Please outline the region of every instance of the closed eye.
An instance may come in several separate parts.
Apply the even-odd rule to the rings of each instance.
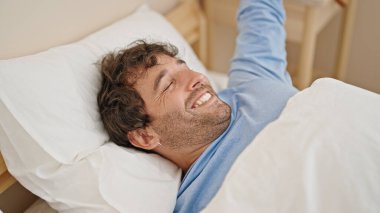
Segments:
[[[173,81],[171,81],[169,85],[166,87],[165,88],[162,92],[165,92],[173,85]]]

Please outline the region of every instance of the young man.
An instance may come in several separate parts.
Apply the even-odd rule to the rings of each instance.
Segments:
[[[175,212],[199,212],[207,205],[216,193],[233,162],[244,149],[266,125],[278,117],[290,97],[297,93],[286,70],[285,33],[284,26],[285,16],[281,0],[242,0],[237,18],[239,30],[235,55],[232,61],[228,88],[216,94],[204,76],[188,68],[185,62],[175,57],[176,49],[171,45],[150,44],[140,41],[130,48],[104,57],[102,64],[103,85],[98,97],[100,113],[111,140],[120,145],[155,152],[177,164],[183,171],[184,176],[179,190]]]

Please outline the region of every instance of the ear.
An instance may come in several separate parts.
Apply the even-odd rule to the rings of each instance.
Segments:
[[[160,142],[159,137],[155,131],[150,127],[146,127],[142,128],[139,128],[135,130],[129,131],[127,136],[131,144],[136,147],[147,150],[151,150],[160,145]]]

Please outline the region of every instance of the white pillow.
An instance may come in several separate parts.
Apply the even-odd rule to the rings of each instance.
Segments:
[[[146,154],[119,147],[111,143],[105,143],[108,137],[104,131],[97,110],[96,95],[100,86],[100,74],[95,64],[104,54],[125,47],[134,40],[144,38],[150,41],[160,41],[169,42],[179,47],[179,56],[187,62],[192,69],[207,74],[205,69],[187,43],[165,18],[146,6],[142,6],[135,13],[112,25],[78,42],[54,48],[38,54],[7,60],[0,60],[0,143],[0,148],[10,172],[29,190],[48,201],[50,205],[59,210],[69,210],[81,212],[113,212],[169,212],[173,210],[180,181],[180,169],[170,162],[154,154]]]

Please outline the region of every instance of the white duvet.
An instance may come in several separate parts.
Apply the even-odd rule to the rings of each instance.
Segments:
[[[291,213],[302,212],[347,212],[380,212],[380,95],[331,79],[322,79],[317,81],[309,88],[292,97],[278,119],[267,126],[254,140],[239,157],[231,169],[218,193],[203,212],[207,213],[212,212],[287,212]]]

